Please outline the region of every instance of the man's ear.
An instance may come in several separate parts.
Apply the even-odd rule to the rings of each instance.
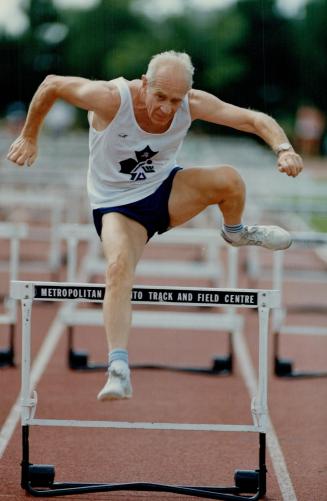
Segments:
[[[145,89],[146,88],[148,84],[148,80],[146,76],[146,75],[143,74],[141,79],[142,81],[142,87]]]

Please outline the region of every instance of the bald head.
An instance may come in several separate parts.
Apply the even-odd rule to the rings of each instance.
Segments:
[[[166,75],[170,77],[172,76],[181,81],[185,81],[185,84],[188,89],[192,88],[194,69],[189,54],[172,51],[168,51],[153,56],[148,66],[147,72],[146,74],[147,80],[150,86],[154,84],[158,76]]]

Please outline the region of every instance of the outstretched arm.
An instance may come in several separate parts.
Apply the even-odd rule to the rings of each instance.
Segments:
[[[42,83],[37,90],[30,104],[25,124],[20,135],[11,146],[8,153],[7,158],[18,165],[31,164],[35,161],[37,154],[37,141],[44,119],[54,103],[58,99],[62,99],[71,104],[86,110],[92,110],[105,121],[110,122],[114,116],[119,106],[120,99],[115,87],[108,82],[98,81],[91,81],[83,78],[75,77],[65,77],[50,74]]]
[[[294,151],[292,147],[286,151],[278,151],[280,146],[289,142],[288,138],[283,130],[273,118],[263,113],[241,108],[222,101],[213,95],[199,90],[192,90],[190,93],[190,109],[193,120],[198,119],[234,128],[246,132],[255,134],[263,139],[277,154],[277,167],[280,172],[284,172],[289,176],[296,177],[303,169],[303,162],[301,157]]]

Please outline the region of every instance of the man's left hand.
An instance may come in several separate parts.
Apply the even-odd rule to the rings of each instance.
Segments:
[[[285,173],[289,176],[296,177],[302,172],[303,168],[303,161],[300,155],[299,155],[293,151],[287,151],[279,154],[278,158],[278,162],[277,164],[279,172]]]

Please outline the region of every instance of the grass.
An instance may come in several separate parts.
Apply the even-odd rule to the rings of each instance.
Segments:
[[[310,220],[310,224],[314,230],[327,233],[327,214],[325,215],[313,215]]]

